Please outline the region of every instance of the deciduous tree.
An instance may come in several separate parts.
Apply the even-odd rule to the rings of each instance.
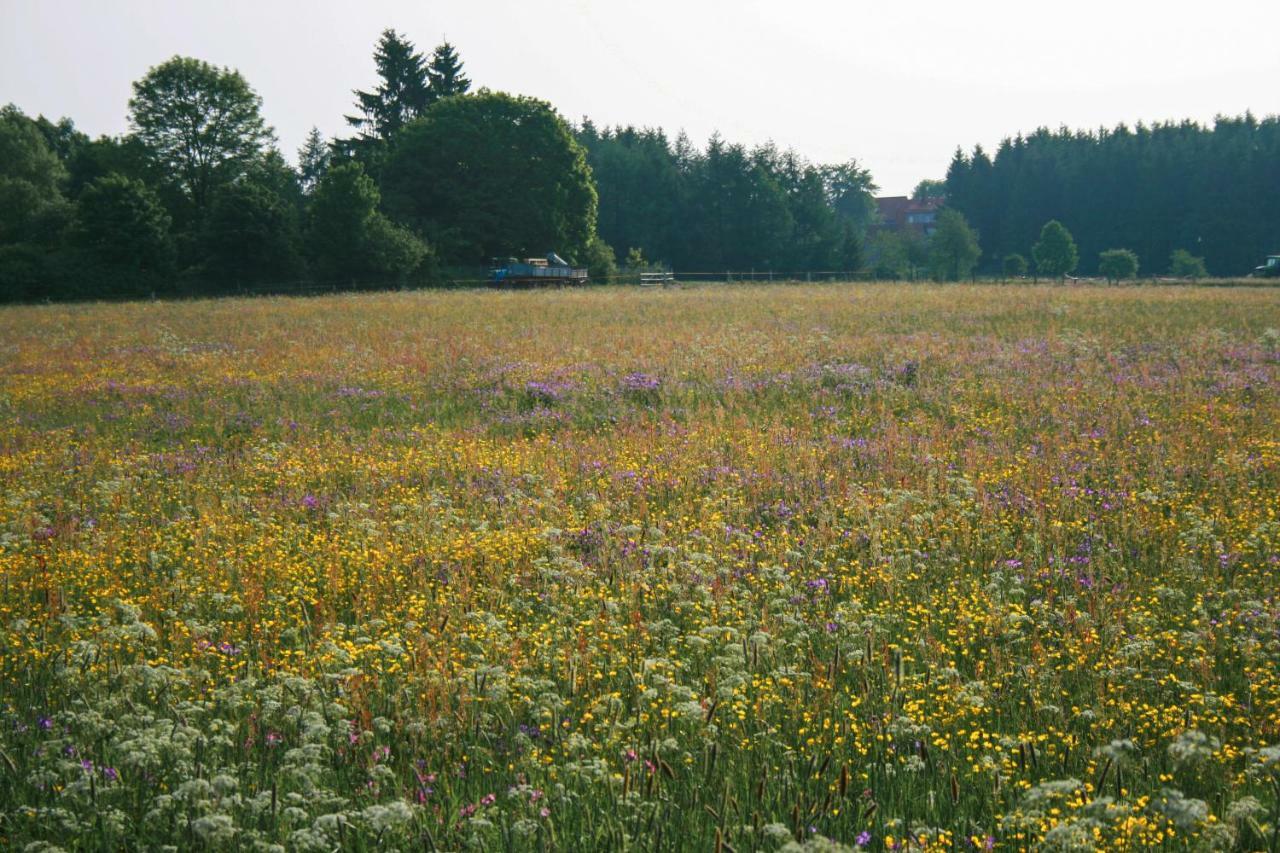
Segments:
[[[309,215],[308,242],[317,273],[322,280],[351,282],[362,284],[384,281],[403,281],[427,256],[427,247],[413,234],[389,221],[378,210],[380,198],[377,186],[358,163],[347,163],[333,167],[321,178],[311,198]]]
[[[260,115],[261,99],[237,70],[219,68],[200,60],[178,56],[152,69],[133,86],[134,93],[129,103],[131,128],[157,161],[177,179],[200,211],[205,210],[216,188],[237,179],[275,137]]]
[[[480,94],[455,97],[439,101],[401,134],[383,175],[387,212],[426,236],[443,257],[455,262],[482,263],[492,256],[541,254],[553,250],[580,260],[595,232],[597,197],[584,152],[561,117],[544,101],[481,90]]]
[[[1136,277],[1139,266],[1138,256],[1129,249],[1110,249],[1101,253],[1098,266],[1099,273],[1105,277],[1109,283],[1115,283],[1122,280]]]
[[[944,208],[939,214],[936,229],[929,242],[929,255],[931,272],[935,278],[951,281],[956,281],[969,277],[981,254],[977,235],[960,212]]]
[[[1020,278],[1026,275],[1028,267],[1027,260],[1020,254],[1014,253],[1006,256],[1003,260],[1003,273],[1006,278]]]
[[[1178,249],[1171,252],[1169,274],[1177,278],[1198,279],[1206,277],[1207,273],[1204,258],[1194,256],[1188,251],[1184,249]]]
[[[1050,220],[1042,228],[1038,242],[1034,245],[1032,253],[1039,274],[1060,279],[1074,271],[1078,262],[1078,250],[1070,232],[1058,220]]]

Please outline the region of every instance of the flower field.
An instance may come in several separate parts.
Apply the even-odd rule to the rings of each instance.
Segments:
[[[0,310],[0,846],[16,849],[841,850],[846,849],[1277,850],[1280,773],[1280,291],[1268,289],[985,287],[834,285],[512,293],[399,293],[291,299],[7,308]]]

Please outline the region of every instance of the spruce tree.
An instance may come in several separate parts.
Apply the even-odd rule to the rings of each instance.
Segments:
[[[383,31],[374,52],[374,62],[381,81],[373,91],[354,90],[359,115],[344,116],[348,124],[357,130],[357,137],[344,141],[344,149],[356,155],[387,142],[406,124],[421,113],[428,104],[428,82],[425,61],[412,42],[390,29]]]
[[[471,81],[463,72],[463,65],[455,48],[446,40],[435,48],[426,69],[428,84],[428,104],[450,96],[465,94],[470,90]]]
[[[323,138],[318,128],[313,126],[298,153],[298,169],[300,182],[304,193],[311,194],[320,179],[329,168],[331,159],[331,153],[329,145]]]

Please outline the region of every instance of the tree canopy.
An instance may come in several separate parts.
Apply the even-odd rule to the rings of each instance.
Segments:
[[[1098,265],[1099,273],[1107,279],[1109,283],[1115,283],[1122,280],[1136,278],[1140,264],[1137,255],[1129,249],[1110,249],[1101,253]]]
[[[482,90],[478,94],[447,98],[434,104],[401,134],[383,175],[383,192],[389,213],[424,234],[447,261],[479,264],[494,256],[540,254],[553,250],[572,256],[583,256],[595,232],[598,199],[583,149],[573,137],[567,124],[545,101]]]
[[[274,140],[274,133],[260,115],[261,100],[238,71],[217,67],[197,59],[176,57],[149,70],[133,87],[134,94],[129,103],[131,127],[138,138],[187,191],[199,211],[206,207],[215,188],[238,177]]]
[[[994,269],[1001,257],[1012,252],[1024,252],[1035,241],[1037,225],[1053,218],[1070,224],[1090,273],[1101,252],[1114,245],[1128,246],[1143,258],[1168,258],[1177,248],[1187,249],[1203,257],[1209,271],[1216,275],[1244,275],[1280,243],[1280,135],[1280,115],[1259,120],[1248,113],[1240,117],[1218,117],[1210,127],[1187,121],[1083,131],[1038,129],[1033,133],[1004,140],[992,158],[978,146],[969,154],[958,150],[946,178],[947,204],[962,212],[983,235],[988,267]]]
[[[768,145],[750,149],[715,136],[699,151],[683,134],[672,141],[659,129],[624,127],[600,129],[584,120],[576,135],[585,148],[599,194],[599,233],[610,245],[640,249],[645,257],[691,270],[710,271],[733,269],[821,270],[856,269],[860,265],[862,238],[874,212],[874,185],[867,171],[855,162],[823,166]]]
[[[435,48],[426,67],[428,103],[456,95],[466,94],[470,89],[472,81],[463,73],[463,64],[455,47],[446,40]]]
[[[930,241],[930,268],[934,278],[950,281],[958,281],[969,277],[981,254],[977,235],[960,212],[944,208],[938,216],[936,230]]]
[[[1051,220],[1045,224],[1041,230],[1039,239],[1033,247],[1032,252],[1038,273],[1051,278],[1062,278],[1072,273],[1077,267],[1079,256],[1077,246],[1070,232],[1058,220]]]
[[[379,84],[371,91],[355,90],[357,114],[345,116],[346,122],[357,131],[357,137],[346,141],[348,149],[358,154],[374,146],[386,143],[406,125],[424,111],[429,103],[426,61],[409,40],[392,29],[382,31],[373,56]]]
[[[374,181],[367,176],[359,163],[348,163],[336,166],[326,172],[317,185],[312,198],[308,231],[308,245],[320,278],[331,281],[347,280],[360,284],[402,280],[422,262],[427,254],[427,247],[411,233],[389,221],[379,210],[380,194]]]

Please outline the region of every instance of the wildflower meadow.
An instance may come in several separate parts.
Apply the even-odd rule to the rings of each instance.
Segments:
[[[1280,290],[1260,288],[871,285],[782,285],[526,292],[408,292],[318,297],[0,308],[0,847],[19,850],[398,850],[1272,850],[1280,831]]]

